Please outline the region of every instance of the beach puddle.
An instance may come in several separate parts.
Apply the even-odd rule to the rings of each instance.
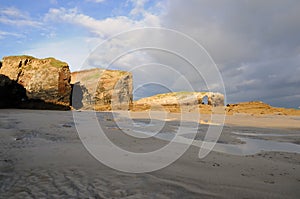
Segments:
[[[265,140],[249,138],[244,138],[240,137],[238,138],[245,142],[245,144],[238,145],[229,151],[228,152],[228,153],[240,155],[249,155],[258,153],[262,151],[277,151],[295,153],[300,153],[300,145],[295,144],[286,142],[280,142],[269,140]]]
[[[285,137],[296,136],[300,136],[300,134],[283,134],[267,133],[244,133],[236,132],[232,132],[232,134],[243,136],[247,136],[260,137]]]
[[[217,143],[215,143],[213,150],[221,153],[244,156],[245,155],[251,155],[259,153],[263,151],[274,151],[296,153],[300,153],[300,145],[291,142],[294,142],[293,135],[297,138],[300,136],[300,132],[296,130],[287,129],[283,131],[276,129],[269,129],[250,127],[244,127],[224,126],[222,134]],[[179,143],[188,144],[193,140],[192,145],[199,147],[202,147],[203,143],[208,127],[207,125],[184,121],[185,122],[177,122],[171,121],[167,122],[154,119],[151,120],[147,119],[134,119],[132,120],[125,117],[118,117],[112,126],[107,126],[106,129],[120,130],[129,135],[139,138],[148,138],[153,137],[168,141],[175,141]],[[284,139],[286,138],[291,138],[288,140]]]
[[[292,143],[286,142],[281,142],[270,140],[266,140],[244,137],[240,135],[251,136],[291,136],[295,135],[273,134],[263,134],[247,133],[249,134],[233,132],[232,135],[227,136],[234,136],[235,138],[240,140],[242,144],[216,143],[213,149],[215,151],[227,154],[243,156],[246,155],[251,155],[259,153],[263,151],[275,151],[295,153],[300,153],[300,145]],[[135,133],[141,133],[145,134],[149,136],[153,136],[159,139],[170,141],[174,139],[176,134],[173,132],[160,132],[155,134],[151,131],[147,131],[147,128],[142,130],[134,130]],[[185,144],[190,142],[190,140],[194,138],[196,134],[190,133],[186,133],[178,136],[177,142]],[[194,140],[192,144],[193,145],[198,147],[202,147],[203,141],[201,140]],[[191,129],[192,132],[195,129]]]
[[[259,153],[263,151],[277,151],[295,153],[300,153],[300,145],[292,143],[286,142],[281,142],[269,140],[265,140],[250,138],[240,137],[236,137],[244,144],[232,144],[216,143],[213,149],[213,151],[234,155],[251,155]],[[168,141],[172,140],[174,136],[170,136],[170,133],[161,133],[161,135],[155,137],[162,139],[168,140]],[[194,140],[193,145],[196,146],[201,147],[203,142],[200,140]],[[191,138],[186,138],[186,134],[181,136],[184,138],[182,140],[184,144],[184,139],[189,139]],[[189,136],[192,137],[193,135]]]

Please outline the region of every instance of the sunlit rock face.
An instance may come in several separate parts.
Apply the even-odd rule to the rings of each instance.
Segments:
[[[261,101],[251,101],[249,102],[244,102],[233,104],[228,104],[226,107],[227,114],[230,115],[244,113],[242,114],[261,115],[300,115],[300,110],[276,107],[273,107]]]
[[[184,112],[199,111],[210,113],[213,107],[224,107],[224,95],[219,93],[209,92],[170,92],[172,93],[167,93],[155,95],[150,97],[143,98],[138,100],[133,103],[133,109],[131,110],[138,111],[142,111],[151,109],[154,110],[162,110],[170,112]]]
[[[4,57],[1,64],[0,73],[6,76],[11,80],[14,81],[26,89],[26,94],[29,100],[41,100],[46,103],[48,103],[65,106],[69,106],[70,104],[71,87],[70,83],[71,75],[68,64],[64,62],[57,60],[53,58],[39,59],[29,56],[7,56],[9,57]]]
[[[108,70],[96,68],[95,69],[85,70],[72,73],[71,84],[73,85],[72,102],[72,106],[76,109],[90,109],[102,111],[109,110],[129,110],[132,103],[132,92],[133,88],[132,83],[132,74],[128,72],[116,70]]]
[[[134,103],[139,104],[162,105],[173,104],[191,105],[204,104],[215,106],[224,106],[224,95],[220,94],[221,93],[205,92],[171,92],[173,93],[168,93],[160,94],[138,100]]]

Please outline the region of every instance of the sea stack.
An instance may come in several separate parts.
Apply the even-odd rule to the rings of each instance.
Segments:
[[[39,59],[29,56],[8,56],[3,58],[0,70],[0,74],[4,75],[11,80],[24,87],[28,100],[35,100],[42,101],[45,103],[62,106],[69,107],[70,103],[71,87],[70,83],[71,75],[68,64],[64,62],[51,58]]]
[[[104,69],[94,68],[95,69],[84,70],[72,73],[71,83],[73,87],[72,100],[72,106],[76,109],[84,109],[101,111],[116,110],[129,110],[132,104],[133,97],[132,93],[133,89],[132,82],[132,74],[129,72],[117,70],[108,70]]]

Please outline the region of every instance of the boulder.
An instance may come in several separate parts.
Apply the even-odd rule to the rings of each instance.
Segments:
[[[72,102],[72,106],[76,109],[92,109],[100,111],[113,110],[128,110],[132,103],[132,89],[133,91],[132,82],[132,74],[128,72],[116,70],[109,70],[94,68],[95,69],[84,70],[71,73],[71,84],[73,85]]]
[[[0,69],[0,73],[8,77],[9,79],[14,81],[23,86],[26,90],[26,94],[29,100],[41,100],[46,103],[51,103],[57,105],[70,106],[70,101],[71,89],[70,80],[71,76],[68,64],[64,62],[57,60],[53,58],[39,59],[29,56],[9,56],[3,58],[2,65]]]

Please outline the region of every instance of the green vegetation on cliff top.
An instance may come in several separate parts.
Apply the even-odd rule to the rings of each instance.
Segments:
[[[3,60],[7,59],[14,60],[22,60],[26,59],[37,60],[50,60],[50,62],[49,62],[51,66],[56,67],[60,67],[69,65],[67,63],[56,59],[52,57],[41,59],[36,58],[32,56],[26,55],[16,55],[14,56],[7,56],[3,57]]]
[[[35,57],[27,55],[16,55],[12,56],[7,56],[3,57],[3,61],[5,59],[37,59]]]
[[[42,60],[50,60],[50,62],[51,66],[56,67],[60,67],[69,65],[67,63],[56,59],[52,57],[48,57],[50,58],[46,58]]]

